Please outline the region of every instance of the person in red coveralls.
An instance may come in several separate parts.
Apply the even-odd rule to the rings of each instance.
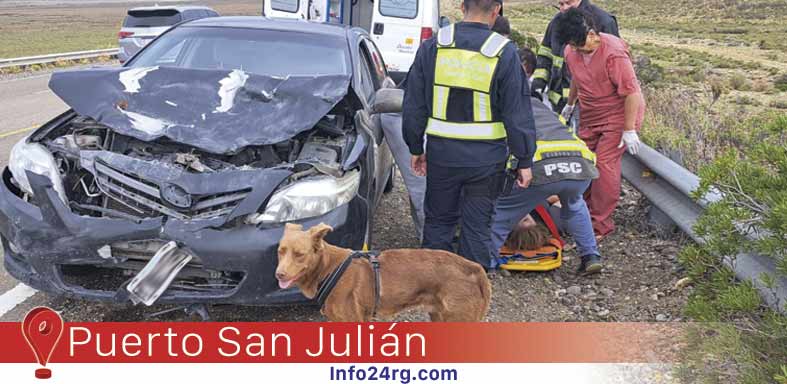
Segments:
[[[614,230],[613,214],[619,199],[621,184],[621,160],[626,147],[632,155],[639,151],[640,141],[637,133],[642,123],[645,105],[640,86],[633,67],[627,43],[614,35],[598,32],[592,16],[578,9],[572,9],[557,16],[557,30],[559,42],[566,45],[564,57],[572,78],[568,103],[561,113],[566,118],[571,115],[578,99],[580,106],[580,122],[579,137],[596,153],[599,178],[593,181],[585,196],[588,204],[595,234],[599,240]]]

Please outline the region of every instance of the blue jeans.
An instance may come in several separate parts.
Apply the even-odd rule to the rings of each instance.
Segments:
[[[590,184],[590,180],[564,180],[558,182],[535,186],[524,189],[515,186],[509,195],[500,197],[497,202],[492,226],[491,249],[497,254],[511,231],[520,220],[548,197],[552,195],[558,195],[562,206],[560,215],[566,230],[576,241],[578,252],[581,256],[592,255],[600,255],[597,245],[588,208],[583,198],[583,194]]]

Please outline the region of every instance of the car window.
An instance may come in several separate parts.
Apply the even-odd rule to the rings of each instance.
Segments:
[[[182,15],[177,10],[171,9],[158,9],[156,10],[129,10],[127,16],[124,20],[123,27],[132,28],[156,27],[169,26],[174,25],[182,21]]]
[[[271,6],[273,10],[294,13],[298,12],[299,4],[299,0],[271,0]]]
[[[388,75],[386,69],[382,56],[376,46],[372,41],[368,40],[364,40],[365,46],[366,46],[371,58],[371,67],[375,70],[371,71],[376,78],[376,83],[378,84],[378,88],[385,80]]]
[[[345,38],[307,33],[256,29],[230,28],[191,27],[187,25],[176,28],[161,36],[137,55],[129,65],[133,67],[140,67],[162,65],[185,68],[230,70],[237,69],[256,74],[274,76],[333,75],[350,73],[350,61]]]
[[[361,46],[360,55],[360,63],[359,67],[360,71],[359,82],[360,93],[371,103],[375,91],[381,86],[376,81],[376,77],[372,75],[373,70],[371,66],[369,57],[365,47]]]
[[[394,17],[412,19],[416,17],[418,13],[418,0],[379,0],[379,10],[381,15],[390,17]]]

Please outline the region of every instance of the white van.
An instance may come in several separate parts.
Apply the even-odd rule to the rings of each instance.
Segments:
[[[269,0],[263,0],[263,15],[269,17],[280,17],[338,23],[361,27],[369,32],[381,53],[391,76],[397,82],[404,78],[413,61],[420,42],[433,36],[439,27],[448,23],[448,18],[440,17],[439,0]]]

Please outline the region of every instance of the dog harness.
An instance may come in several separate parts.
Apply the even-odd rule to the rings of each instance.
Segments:
[[[333,272],[320,282],[316,297],[317,302],[322,309],[325,302],[351,263],[354,259],[365,258],[370,262],[374,273],[374,289],[375,297],[372,315],[374,318],[380,299],[379,257],[379,252],[375,251],[361,252],[357,251],[353,251]]]

